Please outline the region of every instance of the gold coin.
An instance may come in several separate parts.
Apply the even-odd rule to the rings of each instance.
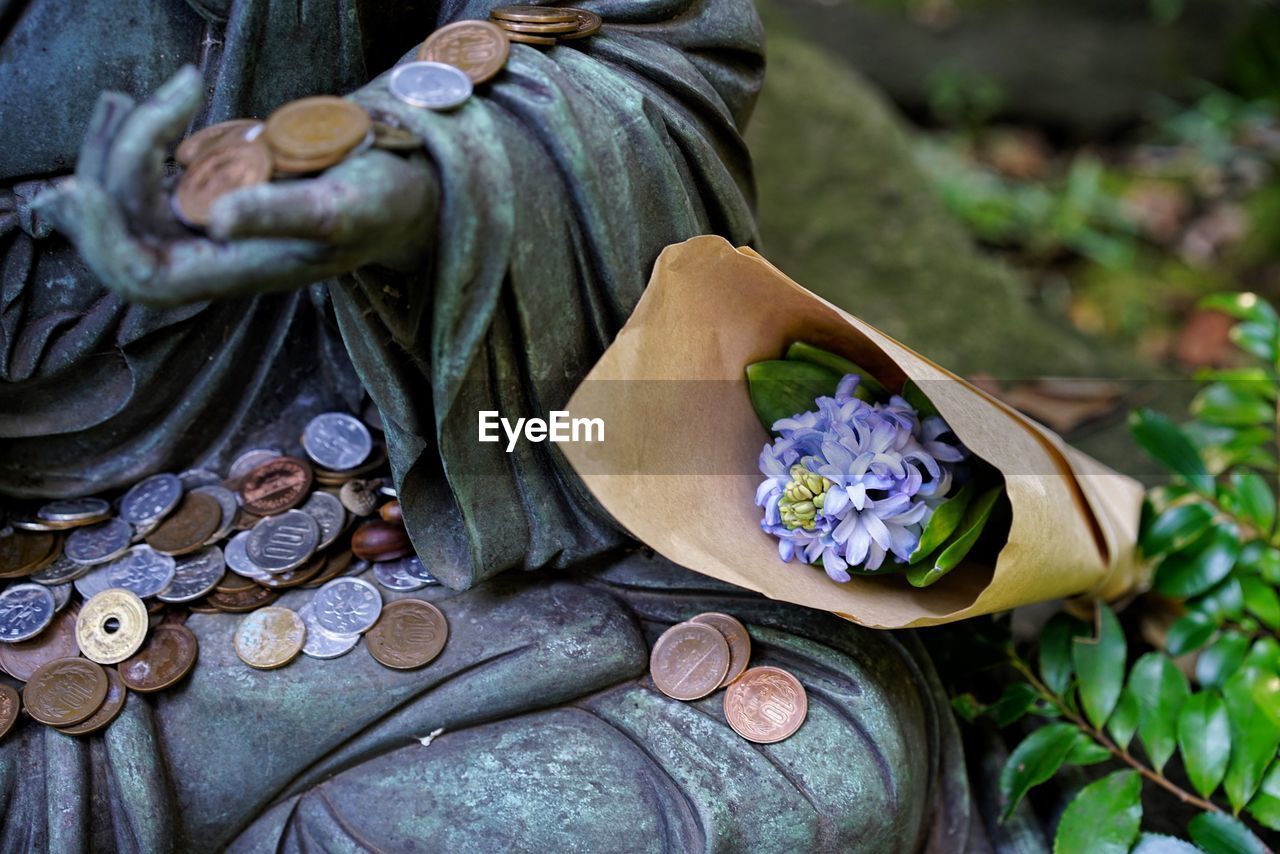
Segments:
[[[727,642],[730,653],[730,665],[728,670],[719,687],[724,687],[737,679],[745,670],[750,659],[751,645],[750,636],[742,623],[733,617],[722,613],[711,612],[692,617],[690,622],[707,624],[721,632]]]
[[[507,39],[511,42],[540,46],[553,46],[557,43],[555,38],[546,37],[528,34],[506,31],[504,31]]]
[[[417,56],[418,60],[441,62],[455,67],[465,72],[474,84],[480,84],[492,78],[505,66],[509,55],[509,44],[502,31],[492,23],[476,20],[464,20],[447,25],[434,32],[422,45]]]
[[[494,8],[490,12],[491,18],[516,22],[555,23],[573,22],[577,19],[572,10],[559,8],[530,5],[511,5]]]
[[[251,613],[242,620],[234,635],[234,645],[237,655],[249,666],[259,669],[275,669],[288,664],[300,653],[305,639],[305,624],[301,617],[292,610],[281,607],[265,607]]]
[[[739,735],[754,743],[774,743],[787,738],[797,731],[807,715],[807,697],[803,685],[791,674],[776,667],[760,666],[747,671],[727,689],[724,699],[724,711],[729,724]]]
[[[76,623],[76,638],[83,656],[100,664],[115,664],[132,656],[141,646],[146,637],[148,626],[148,614],[146,606],[136,594],[123,588],[110,588],[95,595],[82,607]]]
[[[374,121],[373,126],[374,139],[373,146],[388,150],[409,151],[418,149],[422,147],[422,141],[414,134],[404,129],[382,122]]]
[[[579,27],[577,21],[548,23],[530,23],[507,21],[498,21],[494,23],[504,31],[529,34],[551,36],[576,32]]]
[[[273,169],[272,155],[266,145],[259,141],[229,143],[218,146],[202,154],[184,173],[174,193],[173,206],[175,212],[183,222],[190,226],[203,227],[210,223],[212,206],[219,198],[238,189],[264,183],[271,177]]]
[[[571,40],[584,38],[593,35],[600,30],[603,22],[599,15],[586,10],[573,8],[564,10],[573,12],[577,16],[578,22],[578,27],[575,31],[560,36],[560,40]]]
[[[343,161],[347,155],[347,151],[336,155],[307,159],[298,159],[276,154],[274,159],[275,169],[275,174],[282,176],[294,176],[320,172]]]
[[[724,637],[716,628],[700,623],[685,622],[669,628],[656,642],[651,653],[650,672],[657,687],[665,694],[675,699],[687,701],[704,697],[719,687],[728,671],[731,659],[729,647]]]
[[[182,141],[177,148],[175,154],[175,161],[183,166],[190,166],[204,154],[224,145],[245,141],[246,134],[254,128],[263,125],[259,119],[235,119],[217,123],[197,131]]]
[[[268,118],[263,135],[277,157],[297,162],[311,162],[333,157],[335,163],[363,141],[371,129],[371,119],[360,106],[343,98],[328,96],[317,96],[294,101],[279,108]]]

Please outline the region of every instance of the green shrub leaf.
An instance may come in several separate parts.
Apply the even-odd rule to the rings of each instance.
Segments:
[[[1258,792],[1247,807],[1247,812],[1264,827],[1273,830],[1280,831],[1280,759],[1273,761],[1262,782]]]
[[[1113,759],[1112,753],[1096,741],[1084,731],[1077,730],[1077,738],[1063,763],[1070,765],[1091,765]]]
[[[1235,494],[1240,514],[1254,525],[1265,538],[1271,534],[1275,521],[1277,507],[1275,496],[1265,477],[1253,472],[1234,472],[1229,479]]]
[[[1255,576],[1243,576],[1238,580],[1242,590],[1244,607],[1265,625],[1274,630],[1280,629],[1280,597],[1272,586]]]
[[[1236,531],[1228,526],[1221,526],[1208,531],[1185,549],[1167,556],[1157,568],[1154,581],[1155,588],[1169,596],[1185,599],[1207,591],[1228,575],[1240,550],[1240,542]]]
[[[1217,629],[1216,623],[1207,615],[1197,611],[1193,611],[1178,619],[1171,625],[1166,637],[1166,648],[1171,655],[1178,656],[1186,654],[1200,648],[1210,639]]]
[[[1252,427],[1273,422],[1275,418],[1274,407],[1254,393],[1252,384],[1241,384],[1213,383],[1199,392],[1192,401],[1190,411],[1194,416],[1210,423],[1234,427]]]
[[[1149,526],[1142,531],[1140,542],[1143,553],[1149,556],[1158,556],[1193,541],[1207,530],[1213,520],[1213,510],[1205,504],[1196,502],[1174,506],[1156,516]]]
[[[1205,812],[1198,815],[1189,822],[1188,831],[1193,841],[1208,854],[1268,854],[1269,848],[1260,840],[1240,821],[1222,813],[1211,813]]]
[[[1144,655],[1135,662],[1129,677],[1128,693],[1133,696],[1139,707],[1138,733],[1155,770],[1159,772],[1171,756],[1177,743],[1177,724],[1182,708],[1191,692],[1186,678],[1169,657],[1152,651]]]
[[[999,727],[1005,727],[1019,719],[1034,705],[1039,696],[1032,686],[1024,682],[1014,682],[1006,687],[1001,697],[986,710]]]
[[[1119,700],[1125,673],[1126,644],[1123,632],[1113,612],[1105,604],[1097,605],[1098,628],[1096,637],[1075,637],[1072,642],[1072,660],[1079,679],[1079,691],[1081,703],[1086,716],[1093,725],[1100,728],[1105,724]]]
[[[1184,703],[1178,721],[1178,744],[1188,777],[1199,794],[1208,798],[1221,781],[1225,773],[1230,753],[1231,742],[1230,727],[1225,705],[1221,697],[1214,691],[1204,691],[1193,695]]]
[[[1174,473],[1182,477],[1196,490],[1207,495],[1213,495],[1214,482],[1197,450],[1181,429],[1163,414],[1149,410],[1140,410],[1131,415],[1130,424],[1134,438],[1153,458]]]
[[[1123,749],[1127,749],[1136,731],[1141,713],[1141,706],[1131,689],[1127,689],[1122,692],[1120,699],[1107,724],[1107,729],[1116,745]]]
[[[1057,772],[1074,746],[1079,732],[1075,725],[1068,723],[1051,723],[1035,730],[1013,750],[1000,774],[999,788],[1006,801],[1006,806],[1002,820],[1007,820],[1013,813],[1022,799],[1031,788],[1048,780]]]
[[[1065,810],[1059,823],[1054,843],[1054,854],[1126,854],[1138,837],[1142,815],[1141,795],[1141,779],[1135,771],[1121,769],[1082,788]]]
[[[1223,688],[1223,695],[1230,726],[1232,750],[1223,785],[1232,806],[1237,813],[1247,804],[1257,791],[1268,768],[1275,758],[1280,742],[1280,725],[1269,716],[1255,698],[1254,689],[1264,680],[1277,678],[1272,674],[1251,667],[1241,669],[1227,680]]]
[[[1066,692],[1074,672],[1074,666],[1071,659],[1071,642],[1073,637],[1087,633],[1087,624],[1063,612],[1058,612],[1047,622],[1042,632],[1038,653],[1038,662],[1041,679],[1054,694],[1061,695]]]
[[[1238,632],[1232,631],[1223,633],[1201,652],[1196,661],[1195,674],[1196,681],[1204,688],[1220,688],[1240,666],[1248,650],[1249,638]]]

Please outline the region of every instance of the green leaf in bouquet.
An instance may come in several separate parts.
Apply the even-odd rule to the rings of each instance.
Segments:
[[[1192,611],[1175,621],[1168,630],[1165,643],[1167,651],[1172,655],[1179,656],[1195,651],[1208,642],[1217,629],[1217,625],[1211,617],[1198,611]]]
[[[1234,810],[1238,813],[1253,797],[1258,790],[1264,775],[1275,758],[1280,742],[1280,724],[1273,720],[1255,698],[1255,688],[1263,685],[1265,680],[1276,680],[1275,674],[1248,667],[1239,670],[1228,679],[1223,687],[1223,695],[1231,731],[1232,751],[1223,783],[1223,787]]]
[[[1143,553],[1152,557],[1160,555],[1189,543],[1205,531],[1213,521],[1214,513],[1208,505],[1200,502],[1194,502],[1174,506],[1155,516],[1151,523],[1143,529],[1140,538],[1140,543]]]
[[[1006,801],[1006,807],[1001,820],[1010,818],[1023,798],[1030,789],[1050,779],[1059,769],[1074,746],[1079,731],[1073,723],[1051,723],[1035,730],[1011,752],[1000,774],[999,788]]]
[[[1239,384],[1213,383],[1197,393],[1190,406],[1190,411],[1194,416],[1211,423],[1234,427],[1251,427],[1275,422],[1275,408],[1255,393],[1251,386]]]
[[[1163,414],[1150,410],[1138,410],[1130,418],[1131,430],[1135,440],[1142,447],[1157,461],[1174,473],[1182,477],[1196,490],[1207,495],[1213,495],[1213,480],[1196,448],[1178,426]]]
[[[1270,849],[1240,821],[1225,814],[1204,812],[1192,819],[1188,825],[1188,832],[1195,844],[1208,854],[1269,854]]]
[[[1074,667],[1071,657],[1072,640],[1075,636],[1087,634],[1088,625],[1064,612],[1058,612],[1046,623],[1041,633],[1038,654],[1038,665],[1041,679],[1054,694],[1061,695],[1067,691],[1074,673]]]
[[[936,407],[920,388],[914,380],[907,380],[904,384],[902,396],[917,412],[922,419],[940,414]]]
[[[1083,731],[1078,730],[1076,740],[1066,758],[1064,764],[1081,766],[1097,764],[1113,758],[1111,752]]]
[[[1024,716],[1035,704],[1039,697],[1035,689],[1026,682],[1013,682],[1006,687],[1000,698],[987,709],[989,716],[1001,727],[1005,727]]]
[[[750,397],[757,414],[765,428],[771,432],[775,423],[779,420],[814,410],[816,397],[833,395],[841,377],[835,371],[807,362],[775,360],[750,364],[746,369]]]
[[[1187,775],[1197,792],[1204,797],[1209,797],[1223,779],[1229,758],[1231,745],[1230,727],[1224,701],[1216,691],[1208,690],[1193,695],[1183,704],[1178,720],[1178,743]]]
[[[1004,485],[1000,484],[981,493],[971,500],[960,523],[952,534],[941,546],[933,562],[925,561],[908,568],[906,575],[912,585],[918,587],[930,586],[961,562],[977,542],[988,521],[997,502],[1004,493]]]
[[[1107,730],[1115,744],[1123,750],[1127,749],[1137,728],[1141,712],[1141,705],[1130,689],[1125,689],[1122,693],[1116,707],[1107,723]]]
[[[1196,680],[1202,687],[1211,688],[1221,687],[1242,663],[1248,650],[1249,637],[1236,631],[1228,631],[1220,634],[1211,644],[1201,651],[1196,660],[1195,673]]]
[[[1274,588],[1257,576],[1243,575],[1238,579],[1242,590],[1244,607],[1258,618],[1264,625],[1273,630],[1280,630],[1280,597]]]
[[[1247,812],[1264,827],[1273,830],[1280,831],[1280,758],[1271,763],[1270,767],[1265,775],[1257,793],[1247,806]]]
[[[1239,620],[1243,615],[1245,601],[1240,579],[1231,574],[1216,586],[1195,600],[1193,608],[1207,615],[1219,625],[1226,620]]]
[[[785,354],[787,360],[809,363],[823,367],[837,374],[839,379],[848,374],[855,374],[861,378],[854,395],[867,402],[886,401],[890,395],[887,389],[867,371],[852,361],[838,355],[803,342],[797,341],[790,346]]]
[[[909,564],[916,564],[930,555],[948,539],[960,524],[975,491],[975,487],[972,481],[963,486],[934,510],[924,528],[918,544],[908,560]]]
[[[1081,789],[1067,807],[1060,820],[1054,842],[1054,854],[1126,854],[1138,837],[1142,815],[1141,794],[1142,783],[1137,771],[1121,770],[1093,782]]]
[[[1126,645],[1124,634],[1113,612],[1106,605],[1099,603],[1097,607],[1097,635],[1072,638],[1072,658],[1079,681],[1079,695],[1085,715],[1094,726],[1100,728],[1105,724],[1117,704],[1123,685],[1125,671]]]
[[[1127,693],[1134,697],[1139,706],[1138,733],[1154,769],[1159,772],[1174,752],[1177,742],[1177,724],[1182,708],[1190,694],[1190,689],[1186,678],[1169,657],[1152,651],[1136,660],[1130,673]]]
[[[1209,530],[1183,550],[1170,554],[1162,560],[1156,571],[1153,586],[1160,592],[1172,597],[1184,599],[1206,592],[1229,574],[1242,547],[1235,528],[1224,525]]]

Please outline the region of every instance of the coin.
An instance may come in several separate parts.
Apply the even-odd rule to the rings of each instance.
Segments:
[[[68,611],[56,615],[48,627],[33,639],[21,642],[0,644],[0,666],[14,678],[24,682],[29,680],[32,674],[42,666],[53,660],[78,656],[80,651],[75,637],[76,613]]]
[[[17,691],[8,685],[0,683],[0,739],[4,738],[13,727],[18,717],[20,709],[20,699]]]
[[[264,183],[270,179],[274,166],[270,148],[261,141],[248,142],[242,141],[219,146],[202,154],[183,174],[174,193],[172,206],[179,219],[189,226],[202,227],[209,225],[213,204],[223,196],[239,189]]]
[[[575,31],[559,36],[560,41],[580,39],[593,35],[600,30],[603,22],[599,15],[587,10],[574,8],[564,10],[574,13],[578,21],[578,27]]]
[[[728,671],[730,660],[729,647],[723,636],[717,629],[704,624],[687,622],[670,627],[656,642],[651,653],[650,672],[655,684],[664,694],[679,700],[694,700],[705,696],[718,688]]]
[[[64,547],[64,555],[72,561],[89,566],[100,564],[116,559],[128,549],[133,537],[133,527],[127,522],[117,517],[91,526],[76,528],[67,537]]]
[[[518,22],[551,23],[570,22],[576,20],[573,10],[553,7],[526,5],[511,5],[493,8],[490,12],[491,18]]]
[[[213,591],[225,574],[225,561],[222,549],[216,546],[208,546],[198,552],[178,559],[170,583],[156,595],[157,600],[168,603],[180,603],[192,601],[202,597]]]
[[[385,150],[412,151],[422,147],[422,141],[410,131],[383,122],[375,121],[373,124],[374,146]]]
[[[101,566],[92,567],[88,573],[74,581],[74,587],[84,599],[88,600],[98,593],[110,588],[109,572],[110,564]]]
[[[69,603],[74,587],[70,582],[58,585],[45,585],[54,596],[55,604],[55,612],[61,612]]]
[[[441,584],[426,568],[417,556],[412,556],[390,561],[377,562],[373,564],[375,580],[387,589],[399,592],[413,591],[431,585]]]
[[[48,567],[37,572],[32,573],[30,577],[31,581],[51,586],[59,585],[73,581],[91,571],[93,566],[77,563],[64,555],[59,555]]]
[[[448,638],[448,623],[443,613],[431,603],[417,599],[401,599],[388,604],[384,609],[378,621],[368,632],[366,638],[371,655],[381,664],[394,669],[414,669],[428,664],[440,654]]]
[[[302,566],[296,569],[280,572],[267,573],[264,577],[256,579],[256,583],[275,590],[286,589],[300,586],[312,580],[322,571],[326,563],[326,558],[321,555],[312,557]]]
[[[281,456],[280,452],[270,449],[252,449],[241,454],[232,464],[227,475],[230,481],[239,481],[251,471],[260,465]]]
[[[95,595],[84,604],[77,619],[76,637],[82,653],[91,660],[101,664],[114,664],[133,655],[144,642],[149,624],[146,606],[137,595],[127,589],[111,588]]]
[[[222,483],[221,476],[209,470],[196,468],[181,472],[178,477],[185,491],[191,491],[207,486],[216,486]]]
[[[302,566],[313,554],[319,542],[320,527],[312,516],[299,510],[290,510],[278,516],[266,516],[253,528],[245,542],[245,550],[248,560],[254,565],[268,572],[285,572]]]
[[[247,133],[262,126],[262,121],[255,119],[235,119],[214,124],[195,132],[180,143],[175,152],[175,159],[181,166],[191,166],[201,155],[224,145],[245,141]]]
[[[717,629],[724,637],[730,650],[730,666],[720,686],[724,687],[739,677],[745,670],[750,660],[751,648],[750,636],[741,622],[731,616],[716,612],[711,612],[692,617],[690,622],[707,624]]]
[[[125,685],[132,690],[144,693],[159,691],[171,686],[187,675],[195,664],[198,654],[198,642],[193,632],[185,626],[177,623],[167,622],[156,626],[151,632],[146,644],[135,654],[118,665],[118,672]]]
[[[498,22],[501,31],[550,36],[561,34],[573,33],[580,27],[576,20],[567,22],[539,23],[516,22],[503,20]]]
[[[170,555],[181,555],[200,549],[221,524],[222,512],[217,501],[209,495],[193,492],[184,495],[177,508],[156,527],[146,538],[146,543],[158,552]]]
[[[306,626],[306,638],[301,651],[310,657],[321,659],[331,659],[339,657],[347,653],[359,642],[360,634],[343,635],[330,632],[315,622],[313,605],[309,603],[298,612]]]
[[[785,739],[797,731],[807,715],[807,697],[803,686],[793,675],[776,667],[758,666],[747,671],[727,689],[724,699],[724,711],[729,724],[739,735],[754,743],[774,743]]]
[[[328,492],[318,491],[311,494],[307,501],[299,509],[316,520],[320,530],[320,536],[317,549],[325,549],[334,542],[341,533],[346,523],[346,511],[337,497]]]
[[[462,20],[447,25],[434,32],[422,45],[416,59],[448,64],[462,70],[476,86],[494,77],[506,64],[509,53],[509,44],[500,29],[489,22],[477,20]]]
[[[0,577],[18,577],[35,571],[38,565],[57,545],[57,538],[53,533],[16,530],[0,535]]]
[[[224,545],[224,560],[227,567],[234,573],[248,579],[256,579],[268,574],[266,570],[256,566],[249,560],[245,548],[245,543],[251,533],[250,531],[240,531]]]
[[[504,31],[509,42],[526,44],[538,46],[554,46],[557,41],[555,38],[532,34],[509,31]]]
[[[249,612],[274,602],[280,595],[255,583],[249,590],[231,593],[215,592],[207,596],[206,602],[217,610],[230,613],[240,613]]]
[[[300,586],[306,589],[317,588],[331,580],[343,574],[351,562],[353,556],[349,549],[323,557],[324,566],[316,575],[308,579]]]
[[[32,515],[10,511],[6,521],[15,528],[27,531],[43,532],[61,530],[65,525],[58,523],[50,523],[39,519]]]
[[[110,514],[110,503],[100,498],[87,497],[83,498],[57,500],[47,503],[39,508],[36,515],[40,519],[48,522],[84,524],[98,521]]]
[[[108,680],[108,689],[104,702],[95,713],[81,723],[63,727],[57,727],[58,731],[68,735],[79,736],[97,732],[109,725],[119,714],[123,708],[127,697],[127,691],[124,684],[114,669],[102,668]]]
[[[129,590],[142,599],[152,597],[165,590],[174,581],[176,564],[175,557],[159,553],[147,545],[139,545],[129,549],[124,556],[107,566],[107,582],[109,587]]]
[[[280,607],[267,607],[254,611],[242,620],[234,635],[234,645],[236,653],[246,664],[258,669],[272,669],[284,666],[294,659],[302,649],[306,631],[305,624],[295,611]]]
[[[27,682],[22,695],[23,704],[29,714],[39,722],[52,726],[66,726],[76,724],[89,718],[103,705],[109,686],[108,678],[100,666],[82,658],[64,658],[49,662],[37,670]]]
[[[136,526],[141,527],[156,523],[176,508],[183,494],[183,487],[180,480],[176,475],[166,473],[151,476],[132,487],[121,499],[119,514],[122,519]]]
[[[389,81],[389,89],[394,96],[409,105],[439,110],[455,109],[469,99],[473,90],[473,85],[466,73],[450,65],[436,62],[417,61],[400,65],[392,71]]]
[[[54,597],[47,587],[32,583],[23,583],[8,588],[0,594],[0,642],[11,643],[28,640],[40,633],[52,621],[56,608]]]
[[[240,491],[245,509],[262,516],[278,514],[296,506],[310,491],[313,477],[311,467],[303,461],[291,457],[281,456],[268,461],[256,467],[245,476]]]
[[[317,623],[328,631],[338,634],[362,633],[370,628],[377,621],[382,608],[382,597],[376,587],[364,580],[352,578],[337,578],[318,590],[312,602]]]
[[[289,159],[300,160],[330,159],[334,164],[364,140],[371,127],[371,121],[367,113],[353,101],[331,96],[318,96],[296,100],[277,109],[267,120],[263,135],[273,151]]]
[[[218,527],[205,543],[211,543],[225,538],[234,527],[239,511],[239,505],[235,494],[221,485],[196,486],[192,491],[196,493],[211,496],[218,504],[221,512],[220,521]]]

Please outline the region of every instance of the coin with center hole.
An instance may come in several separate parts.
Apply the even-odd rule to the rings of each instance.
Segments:
[[[309,560],[319,543],[320,529],[314,518],[308,514],[297,510],[290,510],[278,516],[267,516],[256,524],[245,541],[245,550],[248,560],[254,565],[271,573],[288,571],[298,568]]]
[[[149,477],[135,485],[122,497],[120,505],[120,517],[131,524],[141,527],[157,522],[176,508],[183,494],[183,488],[180,480],[176,475],[165,473]]]
[[[22,694],[23,705],[31,716],[39,722],[55,727],[72,725],[88,719],[104,704],[109,686],[108,678],[100,666],[82,658],[65,658],[50,662],[37,670],[26,684]]]
[[[133,655],[142,645],[148,629],[148,613],[145,605],[137,595],[126,589],[110,588],[94,596],[84,604],[77,619],[76,635],[81,651],[87,658],[100,664],[115,664]]]
[[[702,698],[718,688],[728,671],[731,659],[728,644],[718,629],[704,624],[685,622],[669,628],[656,642],[651,653],[650,672],[656,686],[665,694],[675,699],[687,701]]]
[[[123,554],[132,542],[134,528],[127,522],[117,517],[101,523],[86,527],[77,528],[68,535],[64,547],[64,554],[68,559],[81,564],[91,566],[111,561]]]
[[[198,657],[198,641],[193,632],[185,626],[177,623],[161,623],[152,630],[144,646],[135,654],[118,665],[118,672],[125,685],[132,690],[145,693],[159,691],[172,686],[190,672]]]
[[[47,587],[37,584],[25,583],[12,586],[0,593],[0,642],[12,643],[31,639],[45,629],[53,619],[57,607],[54,597]]]
[[[120,588],[131,591],[139,597],[145,599],[164,591],[174,579],[176,564],[175,557],[159,553],[146,544],[130,548],[125,555],[109,565],[107,569],[107,581],[109,587]]]
[[[171,583],[155,596],[160,601],[170,603],[180,603],[192,601],[206,595],[216,587],[225,574],[225,561],[223,552],[218,546],[209,546],[196,553],[177,559]]]
[[[791,674],[776,667],[760,666],[747,671],[727,689],[724,699],[724,711],[729,724],[739,735],[754,743],[773,743],[784,740],[796,732],[807,716],[807,695],[801,683]]]
[[[376,587],[364,580],[353,578],[338,578],[320,588],[312,601],[316,622],[328,631],[338,634],[353,634],[365,632],[377,621],[382,609],[382,597]]]

